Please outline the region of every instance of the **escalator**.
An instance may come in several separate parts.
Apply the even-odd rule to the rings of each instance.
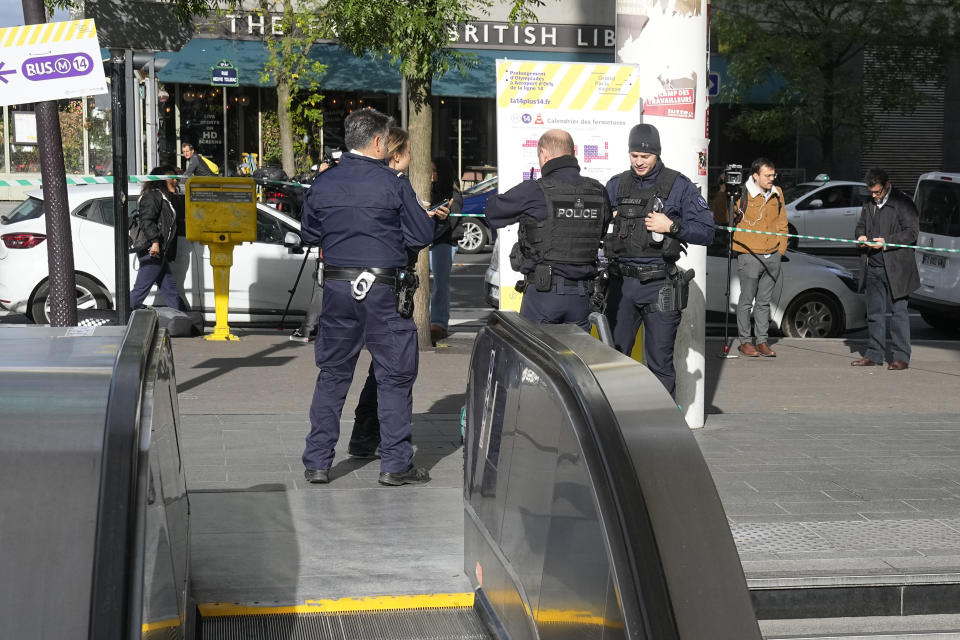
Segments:
[[[711,476],[694,439],[669,396],[650,371],[572,326],[535,326],[513,313],[497,313],[476,338],[470,364],[464,456],[464,570],[474,586],[474,593],[430,596],[397,604],[391,598],[354,601],[342,610],[332,601],[329,612],[313,612],[298,608],[270,615],[247,615],[249,611],[202,610],[202,640],[248,638],[410,639],[509,638],[513,640],[568,638],[677,640],[761,638],[737,553]]]
[[[352,599],[258,611],[230,605],[193,605],[189,590],[189,506],[181,461],[175,377],[169,340],[149,311],[135,313],[127,327],[68,328],[0,327],[0,404],[4,411],[0,439],[0,565],[4,593],[0,601],[0,637],[115,640],[134,638],[404,640],[619,638],[634,640],[760,639],[760,635],[733,540],[707,466],[673,402],[649,371],[572,326],[535,326],[513,313],[497,313],[476,339],[470,363],[464,455],[464,570],[473,585],[471,593]]]

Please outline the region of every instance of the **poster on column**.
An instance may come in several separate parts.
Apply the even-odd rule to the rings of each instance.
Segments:
[[[630,127],[640,122],[641,104],[637,73],[633,65],[509,60],[497,60],[497,107],[499,191],[503,193],[522,181],[541,177],[536,145],[541,135],[551,129],[563,129],[571,134],[582,174],[606,183],[608,179],[628,166],[627,138]],[[521,296],[514,287],[522,276],[510,267],[509,253],[517,240],[517,225],[512,225],[498,232],[500,288],[500,309],[519,311]]]

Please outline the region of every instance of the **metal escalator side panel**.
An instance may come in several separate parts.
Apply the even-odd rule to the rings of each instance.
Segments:
[[[597,382],[597,387],[607,398],[620,434],[608,447],[621,439],[631,460],[637,487],[652,526],[680,638],[702,638],[759,639],[760,635],[738,553],[713,478],[696,441],[673,401],[649,370],[626,357],[599,346],[597,341],[567,327],[550,327],[547,331],[590,368]],[[609,430],[601,430],[600,434],[611,435]]]
[[[157,332],[147,366],[141,412],[140,477],[139,484],[147,483],[136,493],[141,505],[137,510],[144,515],[144,529],[136,534],[143,544],[141,580],[140,616],[142,638],[162,637],[166,640],[188,637],[192,603],[188,592],[189,578],[189,507],[185,477],[179,446],[179,417],[171,342],[166,331]]]
[[[155,311],[137,311],[131,316],[116,359],[108,396],[102,447],[103,454],[100,474],[89,620],[89,638],[100,640],[124,640],[141,635],[140,606],[142,595],[144,505],[137,500],[137,494],[147,489],[141,451],[140,414],[149,357],[159,328]]]
[[[86,336],[72,328],[2,326],[0,330],[0,536],[0,617],[3,637],[59,640],[86,637],[95,528],[92,514],[96,513],[106,395],[120,338],[119,328],[99,327]]]
[[[571,326],[534,326],[515,314],[499,313],[477,338],[471,363],[466,451],[465,509],[467,516],[465,567],[511,633],[519,626],[517,610],[522,610],[535,630],[523,637],[672,638],[760,638],[739,561],[716,491],[695,441],[668,395],[648,370]],[[497,412],[495,389],[502,383],[519,387],[516,414]],[[490,442],[499,428],[504,444],[513,433],[510,458],[501,457]],[[494,481],[474,482],[483,457],[496,460],[484,468],[495,471]],[[712,540],[697,538],[704,529]],[[470,567],[475,556],[482,567]],[[545,471],[553,460],[552,476]],[[488,373],[495,360],[496,374]]]

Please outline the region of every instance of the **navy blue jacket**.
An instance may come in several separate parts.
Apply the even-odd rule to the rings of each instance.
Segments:
[[[677,178],[664,204],[663,213],[673,220],[680,222],[681,230],[676,236],[680,241],[690,244],[709,246],[714,241],[715,231],[713,214],[699,190],[687,177],[681,174]],[[640,189],[652,187],[664,168],[663,162],[658,159],[657,165],[648,175],[641,177],[632,172],[632,177]],[[622,174],[618,174],[609,180],[606,186],[609,198],[616,208],[617,194]],[[626,263],[650,263],[651,259],[625,259]]]
[[[344,153],[338,165],[320,174],[307,192],[301,222],[301,234],[305,244],[320,244],[325,263],[333,266],[389,268],[403,267],[407,264],[407,248],[417,251],[430,243],[434,235],[434,222],[421,205],[407,177],[389,168],[379,160],[352,153]]]
[[[546,202],[542,189],[536,180],[525,180],[507,191],[487,200],[485,215],[488,224],[494,228],[499,228],[521,221],[522,216],[527,216],[539,222],[546,221],[548,213]],[[576,185],[581,179],[580,168],[575,156],[562,156],[546,162],[541,169],[544,177],[550,176],[562,182]],[[595,277],[597,270],[594,265],[582,265],[554,264],[554,274],[570,279],[576,280]],[[533,260],[526,259],[521,268],[521,273],[531,273],[534,269]],[[608,198],[606,216],[603,222],[604,229],[610,224],[612,210]]]

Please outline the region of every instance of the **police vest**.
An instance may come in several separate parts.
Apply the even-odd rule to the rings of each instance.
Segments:
[[[666,234],[661,242],[656,242],[645,226],[645,218],[667,199],[680,172],[664,167],[653,186],[641,189],[633,178],[633,172],[629,170],[621,174],[617,194],[617,212],[612,233],[608,236],[605,246],[611,257],[620,258],[658,258],[674,260],[680,256],[682,245],[680,241]]]
[[[607,216],[607,205],[604,195],[604,186],[592,178],[582,177],[579,183],[573,184],[562,182],[552,178],[542,178],[537,181],[546,199],[547,217],[543,222],[521,220],[519,231],[519,243],[522,255],[535,261],[568,264],[591,264],[597,260],[604,229],[604,221]]]

